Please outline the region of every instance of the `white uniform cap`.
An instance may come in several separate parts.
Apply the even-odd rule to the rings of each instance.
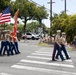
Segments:
[[[67,34],[64,32],[62,32],[62,34]]]
[[[57,32],[61,32],[61,30],[57,30]]]

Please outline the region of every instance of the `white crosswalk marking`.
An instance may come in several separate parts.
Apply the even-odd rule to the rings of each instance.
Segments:
[[[1,73],[0,74],[1,75],[11,75],[13,74]]]
[[[36,53],[32,53],[32,55],[36,55],[47,56],[53,56],[50,54],[46,54]]]
[[[74,66],[73,65],[63,64],[58,63],[60,64],[56,63],[49,63],[36,61],[28,60],[22,60],[19,62],[25,62],[37,64],[45,65],[58,66],[65,67],[74,68]]]
[[[28,56],[26,57],[31,58],[42,59],[50,60],[52,58],[48,57],[50,58],[45,57],[35,56]]]
[[[17,65],[13,65],[12,68],[15,68],[28,70],[38,71],[45,72],[50,72],[54,73],[55,72],[57,74],[64,74],[62,73],[66,74],[69,74],[76,75],[76,73],[69,72],[56,70],[48,69],[40,68],[27,66]]]
[[[40,59],[51,60],[53,58],[49,57],[45,57],[35,56],[28,56],[26,57],[31,58],[35,59],[33,58]],[[72,62],[72,60],[64,60],[67,62]]]
[[[76,75],[76,73],[68,72],[66,70],[64,71],[56,70],[55,68],[55,70],[51,68],[51,69],[45,67],[43,66],[48,66],[52,67],[51,66],[56,67],[60,68],[58,67],[63,68],[68,68],[66,69],[70,68],[68,69],[74,69],[74,67],[73,63],[71,59],[70,60],[66,60],[62,62],[63,61],[59,60],[56,62],[57,61],[53,62],[48,62],[48,60],[51,60],[52,54],[52,53],[51,49],[45,48],[41,48],[40,50],[33,52],[35,53],[30,53],[32,54],[26,57],[28,58],[20,60],[21,61],[16,64],[10,67],[13,67],[11,68],[22,69],[34,71],[46,72],[50,73],[48,72],[53,73],[51,72],[55,73],[53,72],[60,74],[60,73],[66,75]],[[39,66],[36,65],[41,65],[41,67]],[[59,61],[59,62],[58,63],[58,61]],[[33,65],[33,66],[32,67],[32,65]]]
[[[40,53],[51,54],[51,53],[46,51],[46,52],[39,51],[35,51],[36,53]]]

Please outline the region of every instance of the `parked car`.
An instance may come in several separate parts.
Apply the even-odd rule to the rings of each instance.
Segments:
[[[39,39],[39,35],[31,33],[32,32],[29,32],[22,36],[23,39],[26,35],[27,37],[27,39],[31,39],[36,40],[34,39],[38,40]]]

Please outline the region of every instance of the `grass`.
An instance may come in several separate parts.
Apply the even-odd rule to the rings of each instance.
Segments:
[[[53,45],[47,45],[49,44],[44,42],[42,43],[37,43],[38,46],[47,47],[51,47],[52,46],[53,48]],[[69,51],[73,50],[76,50],[76,48],[72,47],[66,47],[66,50],[71,50]]]
[[[72,47],[66,47],[67,50],[76,50],[76,48]]]
[[[49,45],[46,43],[39,43],[36,45],[41,46],[45,47]]]

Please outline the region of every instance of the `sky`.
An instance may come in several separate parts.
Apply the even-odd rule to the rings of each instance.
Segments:
[[[62,12],[60,11],[64,11],[64,4],[65,0],[52,0],[52,2],[56,2],[54,3],[52,3],[52,11],[53,13],[52,14],[56,13],[59,14]],[[66,0],[66,1],[67,6],[66,4],[67,14],[76,14],[76,0]],[[50,4],[47,3],[51,1],[50,0],[32,0],[35,2],[41,5],[43,5],[48,9],[50,10]],[[50,21],[48,16],[48,19],[44,20],[43,21],[44,24],[48,26],[46,27],[50,27]],[[50,13],[50,11],[47,12]]]
[[[53,13],[52,14],[56,13],[59,14],[62,12],[60,11],[64,11],[64,2],[65,0],[52,0],[52,2],[56,2],[54,3],[52,3],[52,11]],[[66,0],[66,5],[67,3],[66,7],[67,11],[67,14],[76,14],[76,0]],[[50,4],[47,3],[51,1],[50,0],[31,0],[33,1],[41,5],[44,5],[45,7],[45,8],[49,9],[48,13],[50,14]],[[50,27],[50,20],[49,19],[50,15],[49,15],[48,19],[44,19],[42,22],[48,27]],[[30,0],[28,0],[30,1],[32,1]]]

